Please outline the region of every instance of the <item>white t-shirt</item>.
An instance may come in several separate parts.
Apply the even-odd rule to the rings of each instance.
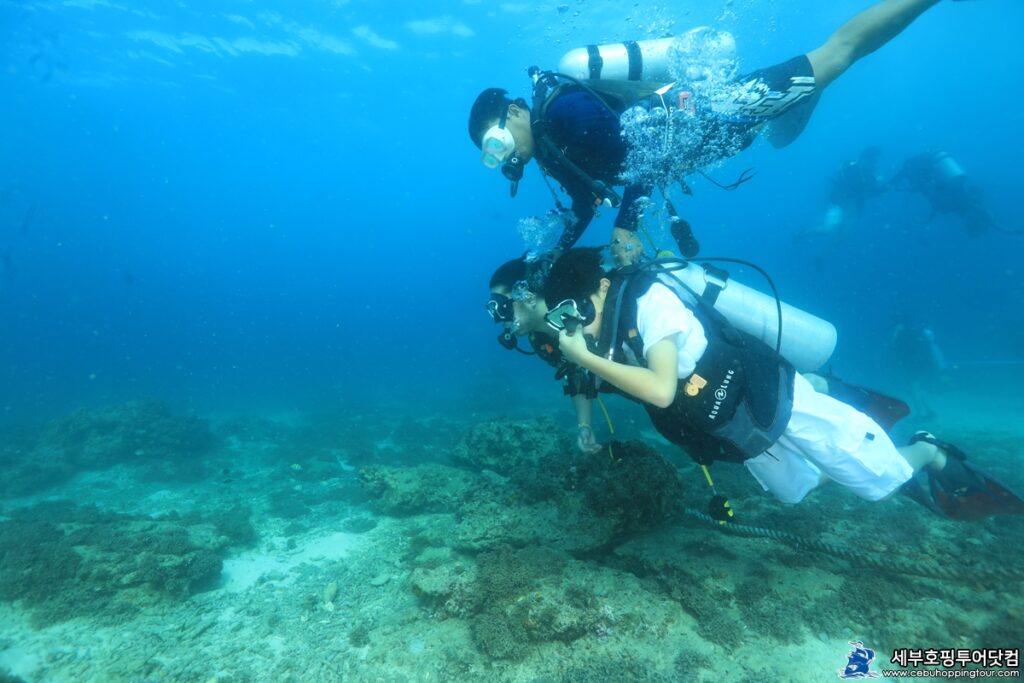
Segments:
[[[848,488],[864,499],[877,500],[890,494],[913,476],[913,470],[878,424],[867,415],[824,394],[817,393],[802,376],[797,375],[794,384],[794,397],[791,416],[784,433],[766,452],[744,463],[763,487],[784,502],[796,503],[820,484],[822,474]],[[663,284],[654,284],[638,301],[637,329],[644,342],[643,354],[646,358],[651,346],[666,338],[673,338],[678,348],[678,378],[683,379],[691,375],[708,344],[703,326],[671,290]]]
[[[637,301],[637,329],[644,343],[643,353],[646,358],[652,346],[665,338],[673,338],[678,350],[678,378],[683,379],[689,377],[694,371],[697,363],[704,353],[708,343],[703,327],[693,314],[667,286],[656,282]]]

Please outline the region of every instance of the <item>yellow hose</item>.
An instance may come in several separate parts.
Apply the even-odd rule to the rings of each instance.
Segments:
[[[610,415],[603,401],[599,395],[596,399],[606,419],[609,429],[611,435],[614,436],[615,433],[613,424],[610,418]],[[609,456],[611,460],[615,460],[615,457],[612,448],[611,442],[609,442],[608,447]]]

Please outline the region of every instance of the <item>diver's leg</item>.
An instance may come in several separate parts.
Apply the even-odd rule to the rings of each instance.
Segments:
[[[875,51],[900,33],[925,11],[941,0],[881,0],[852,18],[835,31],[823,45],[807,54],[813,70],[817,89],[821,91],[859,59]]]
[[[901,492],[939,514],[955,520],[976,520],[996,514],[1024,514],[1024,497],[1020,496],[969,461],[963,451],[949,443],[941,441],[928,432],[917,432],[911,440],[911,445],[900,450],[906,460],[915,468],[927,468],[927,483],[923,483],[920,477],[916,477],[901,488]],[[932,449],[921,448],[922,444],[931,445]]]
[[[908,446],[902,447],[897,449],[916,472],[921,470],[926,466],[935,471],[940,471],[945,467],[947,459],[945,453],[936,446],[930,443],[923,441],[918,441]]]

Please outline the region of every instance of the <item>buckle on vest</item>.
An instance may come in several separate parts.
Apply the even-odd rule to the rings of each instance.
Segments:
[[[688,379],[687,383],[684,386],[684,393],[690,397],[695,397],[707,384],[707,380],[695,373],[693,373]]]

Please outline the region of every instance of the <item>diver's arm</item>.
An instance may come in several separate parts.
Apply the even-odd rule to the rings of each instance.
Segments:
[[[650,186],[638,185],[629,185],[623,190],[622,201],[613,227],[625,229],[635,233],[642,217],[643,205],[637,201],[643,197],[650,197],[653,190]]]
[[[595,436],[592,425],[592,409],[593,401],[582,392],[572,397],[577,419],[577,437],[576,441],[577,447],[582,453],[588,454],[602,449]]]
[[[678,351],[674,338],[665,338],[651,346],[647,353],[647,367],[636,367],[612,361],[590,352],[581,334],[570,335],[563,329],[559,336],[560,347],[567,358],[614,385],[621,390],[643,401],[660,408],[668,407],[674,400],[678,384]]]
[[[582,392],[572,396],[572,400],[576,415],[578,426],[592,426],[592,399],[589,398]]]

